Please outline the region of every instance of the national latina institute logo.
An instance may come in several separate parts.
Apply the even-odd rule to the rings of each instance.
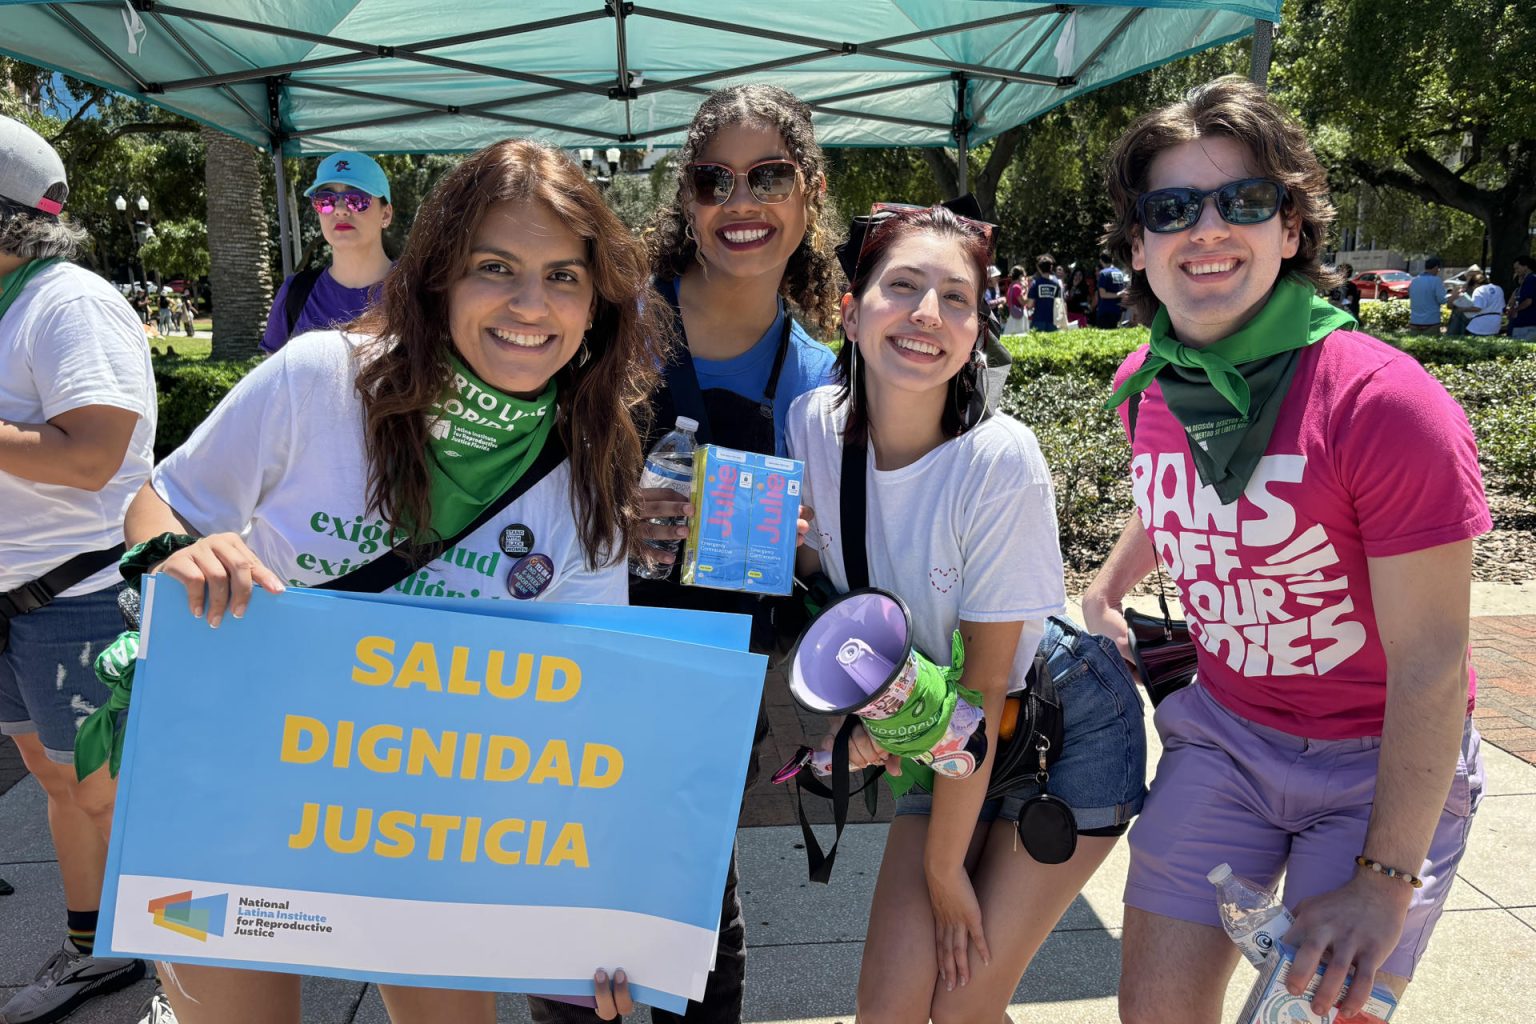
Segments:
[[[153,924],[205,943],[209,935],[223,936],[228,900],[228,893],[194,898],[191,890],[156,898],[149,901],[146,909],[151,913]]]

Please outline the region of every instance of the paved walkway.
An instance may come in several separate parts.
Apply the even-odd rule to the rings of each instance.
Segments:
[[[1469,1017],[1500,1022],[1529,1020],[1536,997],[1536,770],[1536,585],[1480,588],[1474,598],[1473,649],[1479,675],[1478,720],[1487,740],[1488,788],[1469,848],[1431,952],[1393,1024],[1430,1024]],[[831,886],[813,886],[805,880],[804,856],[790,795],[763,780],[749,796],[739,840],[751,959],[745,1019],[752,1024],[852,1024],[853,997],[868,907],[891,807],[886,793],[874,818],[856,806]],[[1123,841],[1060,922],[1014,995],[1011,1017],[1018,1022],[1113,1024],[1122,916],[1120,897],[1128,861]],[[0,898],[0,1002],[29,977],[58,941],[63,905],[40,790],[22,771],[9,743],[0,748],[0,876],[16,886],[16,894]],[[315,1024],[384,1024],[387,1020],[375,989],[352,982],[313,980],[306,983],[305,1021]],[[767,776],[817,724],[803,720],[780,683],[769,691],[770,736],[760,760]],[[150,986],[145,983],[88,1005],[70,1018],[71,1024],[131,1024]],[[1234,1019],[1253,974],[1241,966],[1229,992],[1224,1020]],[[502,998],[500,1020],[521,1024],[528,1020],[521,998]],[[811,817],[826,821],[826,808],[817,802]],[[1160,749],[1151,733],[1153,758]]]

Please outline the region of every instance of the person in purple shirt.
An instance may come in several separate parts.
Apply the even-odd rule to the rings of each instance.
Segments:
[[[318,216],[322,232],[333,253],[329,267],[305,270],[286,278],[275,297],[260,347],[263,354],[275,353],[293,337],[306,331],[330,329],[350,322],[363,312],[375,287],[393,266],[382,245],[382,235],[393,219],[388,178],[376,162],[360,152],[339,152],[325,159],[317,169],[315,181],[305,192]]]

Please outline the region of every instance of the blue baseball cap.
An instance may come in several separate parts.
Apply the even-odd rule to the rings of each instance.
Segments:
[[[320,163],[314,181],[304,193],[307,198],[325,184],[335,182],[351,186],[391,203],[389,181],[377,162],[363,153],[350,151],[343,151],[331,155]]]

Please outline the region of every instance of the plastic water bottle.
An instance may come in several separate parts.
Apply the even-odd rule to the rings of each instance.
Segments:
[[[1218,890],[1220,916],[1225,931],[1252,964],[1260,967],[1293,923],[1293,918],[1274,892],[1234,874],[1229,864],[1223,862],[1209,872],[1208,879]]]
[[[646,458],[640,485],[642,489],[653,488],[674,490],[687,501],[692,488],[694,454],[697,446],[695,435],[699,423],[690,417],[678,416],[674,429],[661,439]],[[654,557],[635,557],[631,559],[630,571],[635,576],[650,580],[667,579],[671,574],[681,542],[677,537],[659,541],[647,540],[643,543],[657,555],[664,553],[674,555],[674,561],[662,561]],[[664,517],[649,520],[652,524],[674,526],[686,525],[685,517]]]

